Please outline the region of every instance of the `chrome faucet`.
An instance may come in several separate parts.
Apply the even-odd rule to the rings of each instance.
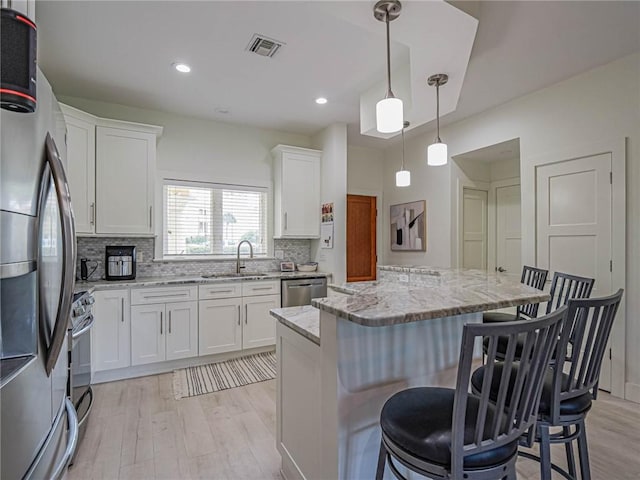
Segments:
[[[236,269],[236,273],[239,274],[241,268],[245,268],[244,266],[240,267],[240,251],[241,245],[246,242],[249,246],[250,250],[250,258],[253,258],[253,248],[251,243],[247,240],[243,240],[239,242],[237,249]]]

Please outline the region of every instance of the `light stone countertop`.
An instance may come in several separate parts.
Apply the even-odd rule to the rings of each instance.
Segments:
[[[282,323],[318,345],[320,345],[320,334],[319,321],[320,313],[318,309],[310,305],[301,306],[280,308],[270,310],[271,315],[277,319]]]
[[[378,266],[379,281],[338,284],[328,287],[344,295],[330,295],[326,298],[312,300],[312,305],[335,315],[364,326],[385,326],[497,309],[545,301],[549,299],[549,294],[520,283],[517,279],[501,274],[478,270],[430,267]]]
[[[191,284],[201,284],[222,283],[244,281],[307,278],[330,277],[332,274],[321,272],[256,272],[256,275],[246,274],[242,276],[218,276],[211,278],[204,278],[200,276],[176,276],[140,277],[133,280],[113,281],[108,281],[103,279],[95,281],[76,281],[74,292],[89,290],[91,291],[124,288],[158,286],[165,286]]]

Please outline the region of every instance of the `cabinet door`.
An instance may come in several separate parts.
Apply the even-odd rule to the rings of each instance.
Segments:
[[[166,333],[165,304],[158,304],[154,305],[131,306],[131,349],[132,365],[139,365],[158,362],[165,360],[165,339]]]
[[[129,290],[106,290],[94,292],[95,303],[93,309],[95,320],[94,326],[91,330],[91,336],[94,371],[100,371],[127,367],[131,365],[130,344],[130,313]]]
[[[75,221],[76,233],[95,233],[95,123],[88,122],[71,115],[65,114],[65,119],[67,126],[67,162],[66,169]]]
[[[244,308],[243,339],[242,345],[243,349],[271,345],[275,345],[276,327],[276,320],[268,313],[271,309],[280,307],[280,295],[267,295],[263,296],[247,297],[243,298]]]
[[[182,358],[193,357],[198,355],[198,306],[196,301],[184,302],[166,304],[167,322],[168,320],[166,339],[166,359],[170,360]]]
[[[314,156],[290,153],[285,153],[283,157],[282,176],[282,236],[318,237],[320,225],[320,171],[319,158]]]
[[[142,234],[153,234],[153,179],[155,168],[156,144],[156,136],[153,134],[122,129],[96,126],[96,165],[97,233]]]
[[[242,338],[241,315],[242,299],[238,298],[230,299],[208,300],[199,301],[199,356],[225,352],[236,351],[242,349]]]

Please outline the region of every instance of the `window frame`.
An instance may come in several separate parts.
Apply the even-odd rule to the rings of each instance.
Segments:
[[[154,261],[171,262],[178,262],[185,261],[189,262],[206,261],[231,261],[236,259],[234,254],[172,255],[164,253],[166,211],[167,207],[167,199],[165,193],[165,185],[174,185],[199,188],[216,188],[229,190],[252,191],[266,193],[266,253],[253,255],[255,260],[274,260],[273,229],[273,202],[272,183],[257,180],[249,181],[235,181],[231,179],[222,179],[215,181],[201,178],[197,180],[187,178],[183,175],[173,175],[166,173],[159,175],[156,192],[156,204],[162,205],[162,209],[157,209],[155,238]]]

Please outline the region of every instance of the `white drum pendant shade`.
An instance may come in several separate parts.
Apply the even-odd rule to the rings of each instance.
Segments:
[[[404,118],[403,111],[403,102],[398,98],[390,97],[378,101],[376,107],[376,116],[377,130],[382,133],[393,133],[399,131],[403,128],[403,122]]]
[[[428,146],[427,157],[427,162],[429,166],[439,166],[447,164],[448,156],[447,145],[444,143],[434,143]]]
[[[401,170],[396,172],[396,186],[399,187],[406,187],[410,185],[410,172],[407,170]]]

